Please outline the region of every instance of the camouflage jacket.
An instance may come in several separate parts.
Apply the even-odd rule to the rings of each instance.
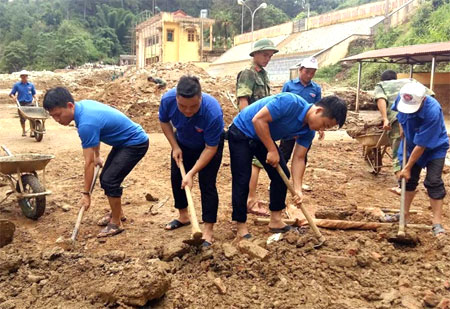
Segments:
[[[262,67],[258,73],[255,69],[255,64],[252,63],[251,67],[244,70],[239,73],[237,77],[236,90],[236,98],[244,97],[248,97],[249,101],[249,105],[260,99],[270,95],[270,91],[269,80],[267,73]]]
[[[376,84],[374,91],[374,97],[375,101],[378,99],[385,99],[387,103],[387,114],[389,122],[393,123],[396,119],[397,112],[390,110],[395,101],[402,87],[406,84],[414,80],[415,79],[404,78],[406,79],[391,80],[387,81],[383,81]],[[427,95],[434,95],[434,92],[427,88]]]

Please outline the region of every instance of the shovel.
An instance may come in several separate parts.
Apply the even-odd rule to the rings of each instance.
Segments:
[[[322,246],[325,242],[326,239],[324,237],[319,230],[317,226],[312,218],[307,211],[304,206],[300,203],[301,204],[297,205],[301,210],[313,231],[318,240],[318,244],[315,245],[314,248],[318,248]],[[292,196],[296,196],[297,195],[293,186],[290,182],[280,165],[277,165],[276,169],[279,174],[283,180],[288,189],[292,195]]]
[[[203,235],[199,226],[193,201],[190,188],[186,185],[184,189],[185,191],[188,204],[188,212],[190,216],[190,220],[192,228],[192,232],[191,239],[183,240],[184,243],[194,246],[198,246],[202,245],[204,241],[203,239]],[[183,162],[181,162],[180,165],[180,169],[182,177],[183,179],[186,175],[185,168]]]
[[[84,207],[81,207],[79,211],[76,223],[74,229],[72,233],[71,240],[74,241],[75,241],[78,233],[84,213],[85,209]],[[93,181],[92,181],[89,193],[92,194],[95,184],[99,174],[100,168],[100,167],[98,164],[95,168],[94,172]]]
[[[405,205],[406,183],[406,179],[402,177],[401,182],[401,194],[400,205],[399,228],[396,236],[390,237],[389,241],[400,244],[405,245],[415,246],[418,241],[418,239],[412,237],[405,232]],[[406,143],[406,139],[407,138],[403,137],[403,153],[402,168],[403,170],[406,164],[407,156],[406,152],[407,150]]]

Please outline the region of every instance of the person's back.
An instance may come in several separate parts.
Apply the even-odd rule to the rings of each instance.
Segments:
[[[84,100],[76,102],[74,119],[81,139],[85,148],[91,145],[97,145],[99,141],[115,147],[136,145],[145,142],[148,138],[141,126],[132,121],[120,111],[114,108],[96,101],[90,100]]]

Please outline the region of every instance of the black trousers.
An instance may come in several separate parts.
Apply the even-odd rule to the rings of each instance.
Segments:
[[[100,176],[101,189],[104,189],[105,194],[109,197],[121,197],[123,192],[121,184],[125,178],[145,155],[149,146],[149,141],[141,144],[131,146],[119,147],[113,147],[107,158]]]
[[[272,211],[279,211],[285,208],[285,203],[287,188],[276,169],[266,163],[266,160],[268,151],[262,142],[250,139],[233,124],[228,131],[232,179],[232,205],[233,209],[232,216],[232,220],[243,223],[247,221],[247,201],[249,190],[249,184],[251,176],[252,164],[252,159],[254,156],[260,161],[267,173],[271,181],[270,186],[270,200],[269,209]],[[278,149],[280,156],[280,165],[289,178],[290,174],[280,150]]]
[[[440,158],[429,161],[426,166],[426,177],[424,181],[424,185],[430,198],[439,200],[444,198],[446,194],[444,183],[442,179],[442,173],[445,161],[445,158]],[[415,164],[411,170],[411,178],[407,181],[406,186],[406,191],[415,191],[419,181],[422,169],[419,165]],[[399,181],[400,186],[402,181]]]
[[[217,216],[219,200],[216,184],[217,175],[221,164],[224,144],[224,138],[222,136],[216,153],[210,162],[198,173],[201,196],[202,208],[202,218],[203,222],[214,223],[217,221]],[[172,156],[171,157],[171,178],[172,190],[175,202],[175,208],[180,209],[184,209],[188,206],[185,190],[181,188],[182,177],[180,170]],[[196,149],[189,148],[177,141],[183,153],[183,162],[187,173],[191,169],[199,158],[204,148]]]
[[[280,143],[280,147],[279,145],[280,150],[283,155],[285,162],[288,163],[292,154],[296,141],[295,137],[294,139],[281,140]],[[305,165],[307,164],[308,154],[309,150],[310,151],[312,144],[309,147],[305,156]]]

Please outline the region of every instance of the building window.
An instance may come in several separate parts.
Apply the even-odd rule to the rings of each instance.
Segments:
[[[188,42],[194,42],[195,40],[195,34],[194,30],[188,30]]]
[[[167,41],[172,42],[174,41],[174,30],[167,30]]]

